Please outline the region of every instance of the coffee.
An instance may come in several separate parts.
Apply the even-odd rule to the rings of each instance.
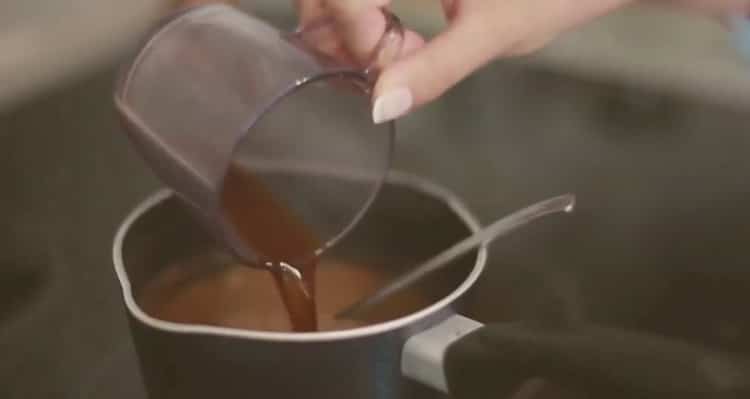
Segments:
[[[217,256],[205,254],[167,266],[143,287],[138,296],[138,302],[145,312],[159,319],[180,323],[199,324],[262,331],[289,332],[295,330],[286,311],[286,306],[271,274],[263,270],[250,268],[241,264],[217,260]],[[316,294],[318,331],[327,331],[348,329],[394,319],[426,307],[431,303],[430,296],[415,290],[404,292],[376,309],[363,320],[352,320],[338,319],[333,316],[344,307],[361,298],[364,293],[374,290],[392,277],[375,267],[369,267],[346,261],[322,260],[318,265],[318,274]]]
[[[217,254],[204,254],[166,267],[139,293],[138,300],[145,311],[155,317],[174,322],[212,325],[256,330],[308,332],[345,329],[393,319],[426,307],[431,302],[428,296],[415,291],[407,291],[375,309],[363,320],[340,320],[333,317],[337,312],[388,282],[391,277],[381,269],[338,260],[326,260],[320,264],[315,252],[321,247],[321,242],[294,212],[276,199],[273,193],[259,177],[236,165],[231,165],[224,179],[221,197],[221,210],[238,238],[259,257],[257,265],[242,264],[235,261],[217,260]]]

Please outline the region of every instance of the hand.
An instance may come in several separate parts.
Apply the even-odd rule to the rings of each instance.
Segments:
[[[561,33],[638,0],[442,0],[442,6],[448,22],[446,29],[427,43],[415,32],[407,31],[404,50],[398,60],[385,68],[376,83],[373,96],[373,121],[380,123],[400,117],[412,110],[435,99],[468,75],[496,58],[523,55],[539,49]],[[377,8],[387,6],[390,0],[296,0],[301,24],[327,13],[334,17],[338,35],[351,56],[362,63],[366,62],[385,28],[385,20]],[[675,3],[699,8],[707,12],[733,12],[750,9],[750,0],[651,0],[666,3]]]
[[[178,3],[180,7],[187,7],[211,3],[221,3],[236,4],[239,0],[179,0]]]

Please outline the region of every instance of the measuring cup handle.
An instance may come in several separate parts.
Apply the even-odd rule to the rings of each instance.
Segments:
[[[405,35],[405,31],[401,20],[394,14],[386,8],[380,8],[385,20],[385,28],[383,34],[374,48],[365,67],[362,71],[372,83],[375,81],[382,70],[388,65],[396,60],[400,54],[403,48]],[[298,27],[293,33],[300,37],[314,34],[318,32],[329,30],[335,33],[335,23],[332,17],[326,16],[314,20],[306,25]]]
[[[475,321],[459,316],[454,316],[437,326],[409,339],[405,345],[402,366],[405,375],[462,399],[496,397],[509,398],[533,385],[534,381],[547,381],[562,387],[586,390],[597,389],[602,396],[613,392],[624,393],[641,399],[652,398],[750,398],[750,364],[748,360],[682,342],[648,334],[635,333],[590,324],[556,330],[524,323],[508,323],[483,326]]]
[[[373,51],[367,67],[364,71],[370,80],[375,81],[382,70],[397,59],[403,48],[405,37],[405,31],[402,23],[397,16],[383,7],[381,10],[384,16],[386,22],[386,26],[384,32]]]

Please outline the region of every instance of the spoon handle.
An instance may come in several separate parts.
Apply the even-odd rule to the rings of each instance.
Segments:
[[[575,195],[567,194],[540,202],[520,210],[495,222],[456,244],[410,271],[399,277],[373,294],[338,313],[336,318],[353,318],[363,311],[382,302],[397,293],[414,284],[431,273],[449,265],[451,261],[484,243],[488,243],[500,237],[539,218],[549,214],[561,212],[572,212],[575,205]]]

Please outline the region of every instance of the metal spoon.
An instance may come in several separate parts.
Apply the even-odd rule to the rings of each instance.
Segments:
[[[434,257],[421,264],[411,271],[399,277],[373,294],[339,312],[335,317],[353,319],[366,310],[386,300],[395,294],[411,286],[430,274],[450,264],[451,261],[484,243],[491,241],[548,214],[563,212],[569,213],[573,211],[575,204],[575,195],[567,194],[540,202],[520,210],[495,222],[456,244]]]

